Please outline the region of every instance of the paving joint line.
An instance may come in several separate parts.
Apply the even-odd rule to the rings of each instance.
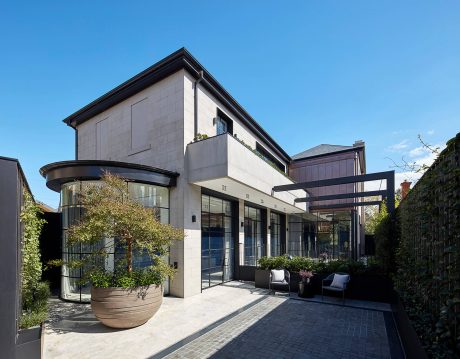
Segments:
[[[265,300],[270,297],[265,295],[263,297],[256,300],[233,312],[198,331],[177,342],[169,347],[149,357],[148,359],[158,359],[163,358],[168,355],[176,351],[195,340],[221,325],[226,322],[251,308]]]

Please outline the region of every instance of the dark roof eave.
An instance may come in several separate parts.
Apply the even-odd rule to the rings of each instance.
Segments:
[[[200,71],[203,71],[203,79],[202,84],[215,96],[229,107],[233,114],[245,123],[249,129],[259,136],[263,141],[267,145],[284,160],[287,162],[291,161],[291,157],[276,142],[244,109],[223,87],[191,54],[187,49],[181,48],[175,52],[108,92],[63,120],[67,125],[75,129],[80,124],[148,87],[174,73],[182,69],[187,70],[194,78],[198,78]]]
[[[113,161],[99,160],[71,160],[51,163],[40,168],[40,174],[47,180],[46,186],[55,191],[60,191],[61,185],[70,182],[77,180],[85,180],[100,179],[105,172],[110,172],[130,181],[154,184],[162,186],[171,187],[175,186],[179,173],[149,166],[131,163]]]

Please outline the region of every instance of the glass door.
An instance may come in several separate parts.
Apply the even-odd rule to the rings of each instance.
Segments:
[[[244,265],[249,266],[257,266],[258,259],[265,255],[265,243],[264,241],[265,231],[263,230],[265,221],[264,220],[261,209],[252,207],[246,205],[245,210],[244,229],[245,229],[244,252]]]
[[[232,202],[215,197],[206,195],[202,195],[202,213],[201,217],[202,225],[202,258],[201,262],[202,272],[202,289],[207,288],[233,279],[234,267],[234,242],[233,229]]]

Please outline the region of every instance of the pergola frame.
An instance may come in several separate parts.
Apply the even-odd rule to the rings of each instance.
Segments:
[[[394,192],[395,180],[395,171],[386,171],[360,175],[350,176],[327,179],[276,186],[271,190],[274,192],[279,192],[303,189],[307,190],[311,188],[325,187],[344,184],[358,183],[379,180],[386,180],[386,190],[361,192],[346,193],[323,196],[299,198],[294,201],[299,202],[306,202],[330,200],[348,198],[360,198],[378,195],[386,198],[386,203],[388,211],[392,216],[394,214],[395,206],[395,196]],[[381,203],[381,199],[380,201],[360,202],[355,202],[343,204],[326,205],[322,206],[320,205],[310,207],[310,210],[315,210],[339,208],[346,208],[369,205],[376,205]]]

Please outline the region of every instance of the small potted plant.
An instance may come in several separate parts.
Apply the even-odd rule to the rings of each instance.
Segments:
[[[299,273],[300,278],[301,276],[301,280],[299,283],[299,293],[298,293],[300,297],[309,298],[313,297],[314,295],[310,279],[314,276],[313,272],[305,269],[306,270],[300,270]]]

